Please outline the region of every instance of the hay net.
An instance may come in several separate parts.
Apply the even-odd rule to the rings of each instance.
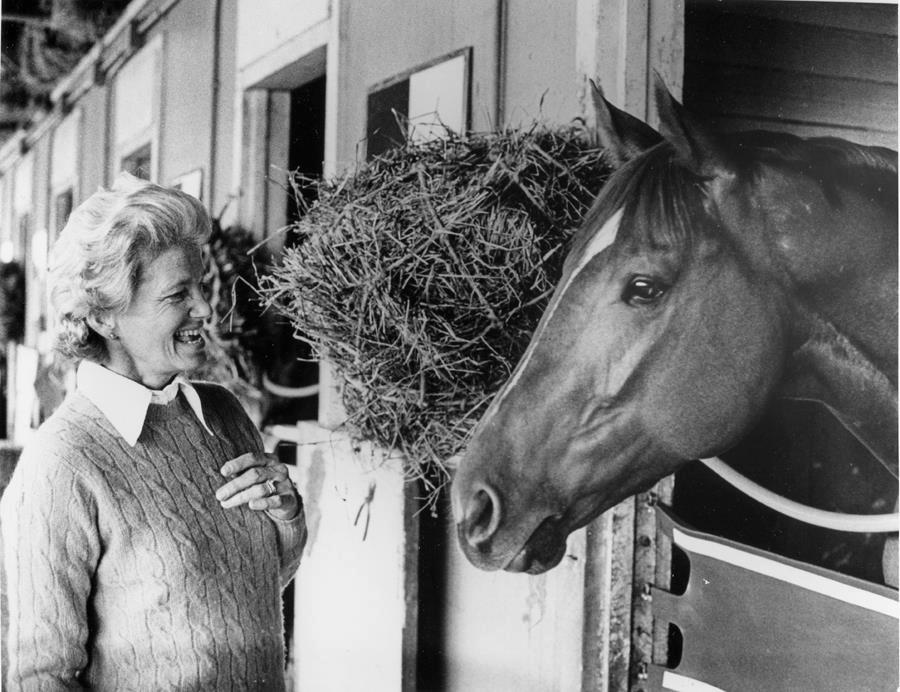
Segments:
[[[536,126],[531,129],[460,137],[448,131],[446,138],[420,143],[408,142],[375,158],[352,174],[333,182],[293,178],[297,200],[318,196],[291,230],[292,238],[280,264],[261,280],[263,301],[290,319],[296,337],[310,343],[317,358],[330,361],[341,382],[347,429],[352,435],[404,453],[408,476],[422,479],[433,496],[450,476],[444,462],[459,452],[490,399],[510,375],[530,339],[559,275],[568,241],[608,173],[600,152],[580,126],[556,129]]]

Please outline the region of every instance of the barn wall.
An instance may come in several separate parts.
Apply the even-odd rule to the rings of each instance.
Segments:
[[[210,165],[210,134],[212,111],[213,67],[214,3],[179,2],[160,23],[158,30],[164,34],[164,45],[161,70],[163,75],[161,101],[158,179],[161,184],[172,185],[177,177],[198,169],[203,171],[203,184],[206,188]]]
[[[500,126],[530,125],[536,118],[551,123],[567,123],[584,112],[585,74],[578,62],[577,20],[582,2],[557,3],[546,0],[509,0],[492,3],[457,0],[440,4],[396,3],[340,3],[341,40],[339,50],[339,108],[336,130],[344,140],[338,144],[337,169],[345,168],[357,160],[365,133],[366,93],[372,86],[467,46],[472,48],[470,104],[471,128],[480,131]],[[366,35],[366,41],[353,39]]]
[[[232,191],[232,174],[235,120],[233,107],[236,89],[237,9],[238,0],[219,0],[220,5],[218,27],[218,66],[215,102],[212,106],[215,110],[214,130],[210,132],[211,147],[213,148],[213,168],[210,172],[211,182],[204,188],[210,190],[209,207],[213,214],[219,214],[226,206]]]
[[[442,3],[397,2],[381,3],[341,2],[339,60],[339,106],[337,114],[336,131],[338,138],[335,168],[341,170],[353,166],[365,148],[360,148],[366,133],[367,94],[371,87],[462,48],[472,47],[471,80],[471,102],[472,127],[483,130],[492,120],[494,109],[494,58],[496,15],[494,4],[470,0],[454,0]]]
[[[107,104],[109,89],[105,86],[93,86],[79,101],[79,105],[82,109],[81,132],[81,158],[79,162],[79,179],[74,191],[74,205],[78,204],[95,192],[98,188],[107,184],[105,172],[106,168],[106,150],[108,145],[109,129],[107,118]]]
[[[578,92],[584,81],[584,75],[579,74],[576,68],[576,3],[572,2],[559,3],[552,0],[512,0],[508,3],[505,58],[504,125],[529,126],[535,119],[553,123],[569,123],[579,111]]]
[[[307,0],[300,2],[293,0],[236,0],[238,32],[236,60],[239,66],[244,69],[257,61],[265,59],[267,55],[294,39],[305,30],[328,18],[330,11],[328,0]]]
[[[805,136],[836,136],[860,143],[897,148],[897,6],[842,3],[713,3],[694,0],[687,4],[686,27],[685,101],[692,109],[712,117],[724,130],[773,129]]]

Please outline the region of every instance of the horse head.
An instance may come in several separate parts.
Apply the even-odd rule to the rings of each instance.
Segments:
[[[810,338],[806,325],[823,312],[815,301],[835,305],[820,294],[838,279],[855,280],[848,256],[821,246],[837,243],[840,216],[865,214],[872,224],[890,225],[890,211],[871,210],[864,199],[872,186],[859,190],[799,163],[802,157],[785,155],[781,136],[726,139],[696,120],[657,82],[660,133],[608,103],[595,88],[598,127],[606,151],[619,167],[607,182],[586,217],[567,258],[562,277],[522,359],[476,427],[453,481],[452,500],[460,543],[469,560],[479,568],[540,573],[562,560],[567,535],[631,494],[645,490],[689,460],[718,454],[736,444],[757,419],[793,369],[792,355]],[[822,319],[855,317],[849,304]]]

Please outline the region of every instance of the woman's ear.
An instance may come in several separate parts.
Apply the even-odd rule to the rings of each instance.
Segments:
[[[116,326],[114,317],[106,313],[98,315],[94,314],[89,314],[86,319],[89,326],[103,338],[109,340],[117,338],[115,331]]]

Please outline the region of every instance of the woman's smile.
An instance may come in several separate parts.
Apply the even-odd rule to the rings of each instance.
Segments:
[[[174,339],[180,343],[185,344],[205,347],[205,343],[202,329],[183,329],[175,332]]]
[[[107,365],[112,370],[154,389],[162,388],[177,374],[190,371],[202,365],[206,357],[206,344],[202,323],[211,315],[211,309],[203,294],[200,284],[202,265],[199,253],[176,246],[142,262],[141,280],[127,309],[111,318],[111,326],[116,338],[109,342],[110,359]]]

